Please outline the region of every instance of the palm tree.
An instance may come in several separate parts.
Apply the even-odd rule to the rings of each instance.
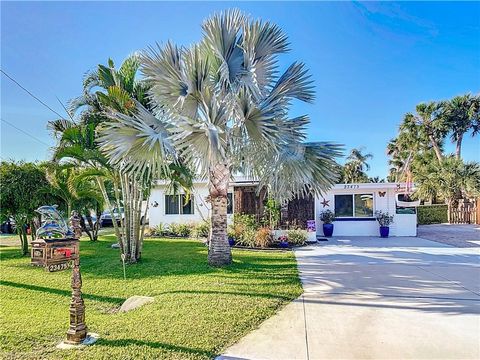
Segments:
[[[363,148],[353,148],[350,152],[346,159],[347,160],[345,164],[343,169],[344,175],[344,179],[345,183],[349,183],[362,182],[368,181],[368,177],[365,172],[369,170],[371,166],[367,163],[369,159],[373,158],[373,155],[370,153],[363,154]]]
[[[416,106],[416,114],[407,114],[404,124],[404,127],[416,125],[415,130],[419,131],[419,136],[426,137],[429,141],[435,152],[438,162],[441,163],[443,159],[442,145],[445,137],[448,132],[448,128],[442,116],[442,103],[430,102],[428,103],[421,103]]]
[[[129,164],[127,162],[111,161],[100,152],[97,141],[99,131],[107,120],[106,114],[113,111],[119,114],[130,115],[136,108],[136,102],[147,107],[146,96],[146,91],[148,87],[145,81],[138,81],[136,77],[139,66],[138,54],[127,57],[118,70],[110,58],[106,66],[100,64],[95,71],[88,72],[83,83],[84,87],[82,95],[70,101],[68,111],[77,116],[77,121],[57,120],[49,125],[59,136],[59,143],[54,153],[54,159],[68,158],[73,159],[89,169],[83,172],[84,179],[95,179],[102,192],[108,209],[112,215],[115,208],[123,207],[125,216],[120,219],[120,227],[113,221],[116,235],[123,253],[131,264],[140,260],[142,249],[145,223],[141,224],[141,219],[146,217],[153,173],[150,168],[133,176],[127,172]],[[157,173],[158,177],[169,181],[173,189],[183,188],[187,190],[191,185],[190,171],[178,160],[175,164],[170,162]],[[105,186],[106,181],[112,181],[115,201],[114,206],[111,202]],[[147,207],[142,211],[142,202],[147,198]],[[118,148],[127,144],[117,143]]]
[[[457,160],[461,158],[461,150],[463,138],[466,133],[472,130],[472,136],[474,136],[480,131],[480,95],[474,96],[468,94],[461,96],[457,96],[450,100],[443,103],[443,113],[442,115],[451,133],[451,140],[456,143],[456,150],[455,152]]]
[[[81,216],[81,224],[82,228],[87,234],[92,241],[96,241],[98,237],[98,221],[94,225],[91,215],[91,211],[95,210],[97,214],[97,218],[101,212],[103,205],[103,200],[102,195],[96,186],[81,176],[83,171],[82,169],[78,169],[74,164],[61,164],[53,163],[46,163],[42,165],[45,169],[46,177],[51,186],[50,191],[52,195],[62,200],[65,204],[67,216],[70,216],[72,210],[76,210],[80,214],[85,216],[89,225],[89,229],[86,225],[84,217]]]
[[[253,21],[236,9],[225,13],[214,15],[203,23],[203,41],[188,48],[177,46],[169,42],[164,47],[152,48],[141,55],[141,69],[149,86],[150,111],[138,101],[135,113],[126,115],[116,111],[110,114],[112,121],[105,126],[101,139],[102,148],[114,164],[125,164],[132,173],[167,171],[166,164],[180,159],[201,176],[208,179],[211,208],[211,230],[209,240],[208,262],[215,267],[231,263],[231,253],[227,238],[227,193],[232,174],[240,172],[258,179],[260,187],[268,186],[271,195],[283,202],[295,195],[304,195],[313,191],[326,191],[336,180],[334,157],[339,155],[339,147],[329,143],[305,143],[305,129],[309,121],[307,115],[289,119],[288,110],[293,99],[311,103],[314,98],[312,82],[303,63],[294,62],[278,77],[277,55],[288,51],[287,37],[278,26],[267,22]]]

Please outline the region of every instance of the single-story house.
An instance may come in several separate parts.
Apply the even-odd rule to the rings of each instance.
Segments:
[[[315,220],[317,236],[323,236],[320,215],[321,211],[329,209],[336,214],[334,236],[377,236],[379,232],[379,226],[375,218],[375,211],[380,210],[394,216],[394,221],[390,228],[390,236],[416,236],[417,217],[415,207],[405,207],[405,203],[399,200],[399,195],[405,192],[405,184],[399,183],[358,183],[356,184],[337,184],[324,194],[318,194],[304,198],[297,198],[292,200],[281,209],[281,227],[286,228],[293,225],[298,225],[305,228],[308,220]],[[156,182],[151,192],[149,208],[149,226],[155,226],[161,223],[165,224],[176,223],[194,223],[209,219],[210,205],[207,200],[209,194],[207,181],[203,180],[195,180],[192,193],[189,197],[183,193],[174,194],[169,189],[166,183],[161,181]],[[235,213],[251,214],[260,219],[264,213],[264,203],[268,192],[264,189],[258,191],[258,182],[243,177],[237,177],[231,182],[228,194],[229,203],[227,211],[230,223]]]

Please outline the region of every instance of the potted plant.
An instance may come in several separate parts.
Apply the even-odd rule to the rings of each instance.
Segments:
[[[331,237],[333,233],[334,227],[333,222],[335,219],[335,213],[330,210],[325,210],[320,213],[320,219],[323,223],[323,232],[325,237]]]
[[[380,226],[380,237],[384,238],[388,238],[389,234],[389,227],[393,222],[393,217],[395,216],[389,214],[388,212],[376,211],[375,213],[376,219],[378,222]]]
[[[279,242],[279,247],[283,248],[287,248],[289,247],[288,238],[286,235],[282,235],[278,238]]]
[[[231,248],[232,247],[235,245],[235,233],[233,229],[229,228],[227,232],[228,241]]]

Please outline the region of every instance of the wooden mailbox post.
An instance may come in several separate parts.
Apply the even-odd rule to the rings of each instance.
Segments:
[[[71,225],[74,230],[67,233],[65,238],[38,238],[32,242],[31,264],[37,266],[43,266],[45,270],[50,272],[66,270],[72,268],[71,286],[72,290],[72,296],[69,309],[70,315],[70,325],[64,343],[68,345],[81,345],[87,337],[87,327],[85,323],[85,307],[81,292],[82,282],[80,268],[80,263],[79,248],[81,232],[80,221],[79,217],[74,213],[70,219]]]

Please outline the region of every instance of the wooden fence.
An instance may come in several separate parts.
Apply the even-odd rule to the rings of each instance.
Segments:
[[[449,223],[454,224],[477,224],[479,223],[477,207],[474,203],[465,203],[460,205],[456,208],[450,209],[449,214]],[[478,201],[477,204],[478,206]]]

